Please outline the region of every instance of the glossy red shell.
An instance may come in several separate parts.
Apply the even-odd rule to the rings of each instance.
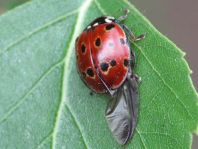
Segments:
[[[106,92],[107,90],[102,81],[100,80],[102,79],[108,87],[110,89],[116,89],[120,87],[126,78],[128,72],[128,68],[130,59],[130,48],[127,42],[127,38],[125,33],[121,26],[114,22],[106,23],[100,24],[93,28],[93,27],[82,32],[76,40],[76,48],[77,68],[82,78],[87,85],[93,90],[98,93]]]

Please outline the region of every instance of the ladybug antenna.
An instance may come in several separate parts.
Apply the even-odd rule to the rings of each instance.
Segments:
[[[126,8],[123,10],[124,13],[125,14],[121,16],[117,19],[121,22],[123,21],[128,17],[129,11],[130,13],[129,9]]]

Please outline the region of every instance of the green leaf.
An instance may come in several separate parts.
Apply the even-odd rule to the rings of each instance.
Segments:
[[[133,29],[136,34],[147,33],[146,40],[133,44],[137,57],[137,63],[135,71],[142,78],[142,82],[139,87],[140,93],[140,107],[138,124],[133,138],[125,148],[143,148],[147,149],[160,148],[164,149],[169,148],[190,148],[192,141],[192,133],[197,128],[198,120],[198,110],[197,101],[198,97],[189,75],[191,71],[183,57],[184,53],[179,50],[173,43],[156,30],[146,18],[142,16],[137,9],[126,1],[100,0],[34,0],[23,5],[15,9],[0,17],[0,145],[2,149],[25,148],[93,148],[121,148],[113,138],[105,120],[104,113],[108,100],[108,96],[99,94],[90,95],[90,90],[82,83],[76,70],[74,50],[74,41],[77,36],[90,21],[101,15],[112,15],[117,17],[123,14],[119,8],[129,8],[131,12],[125,24]]]

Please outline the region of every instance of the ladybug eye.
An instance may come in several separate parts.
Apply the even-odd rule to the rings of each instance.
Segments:
[[[123,46],[125,43],[125,42],[123,38],[120,38],[120,42]]]
[[[102,63],[101,62],[100,68],[101,66],[101,70],[105,72],[106,71],[107,71],[109,66],[108,63],[104,63],[106,62]]]
[[[95,45],[99,47],[101,43],[101,42],[100,38],[97,38],[95,42]]]
[[[110,30],[116,26],[113,24],[109,24],[106,26],[106,30]]]
[[[111,60],[110,65],[113,67],[117,65],[115,64],[117,64],[115,60]]]
[[[86,49],[85,45],[83,44],[82,43],[81,49],[82,53],[85,53]]]
[[[124,66],[127,67],[128,67],[129,63],[129,60],[128,59],[124,59]]]

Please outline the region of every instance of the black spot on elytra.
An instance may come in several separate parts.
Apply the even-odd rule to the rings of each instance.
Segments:
[[[109,24],[106,26],[106,30],[110,30],[116,26],[113,24]]]
[[[103,63],[100,64],[101,70],[105,72],[106,71],[107,71],[109,66],[108,63],[103,62]]]
[[[125,44],[125,40],[122,38],[120,38],[120,42],[123,46]]]
[[[110,65],[113,67],[117,65],[115,64],[117,64],[115,60],[111,60]]]
[[[94,75],[94,73],[92,69],[92,68],[88,68],[87,70],[87,74],[91,77],[95,76]]]
[[[129,63],[129,60],[128,59],[124,59],[124,66],[128,67]]]
[[[100,46],[101,42],[100,38],[97,38],[95,42],[96,47],[97,46]]]
[[[85,53],[86,49],[85,45],[83,44],[82,43],[81,49],[82,53]]]

